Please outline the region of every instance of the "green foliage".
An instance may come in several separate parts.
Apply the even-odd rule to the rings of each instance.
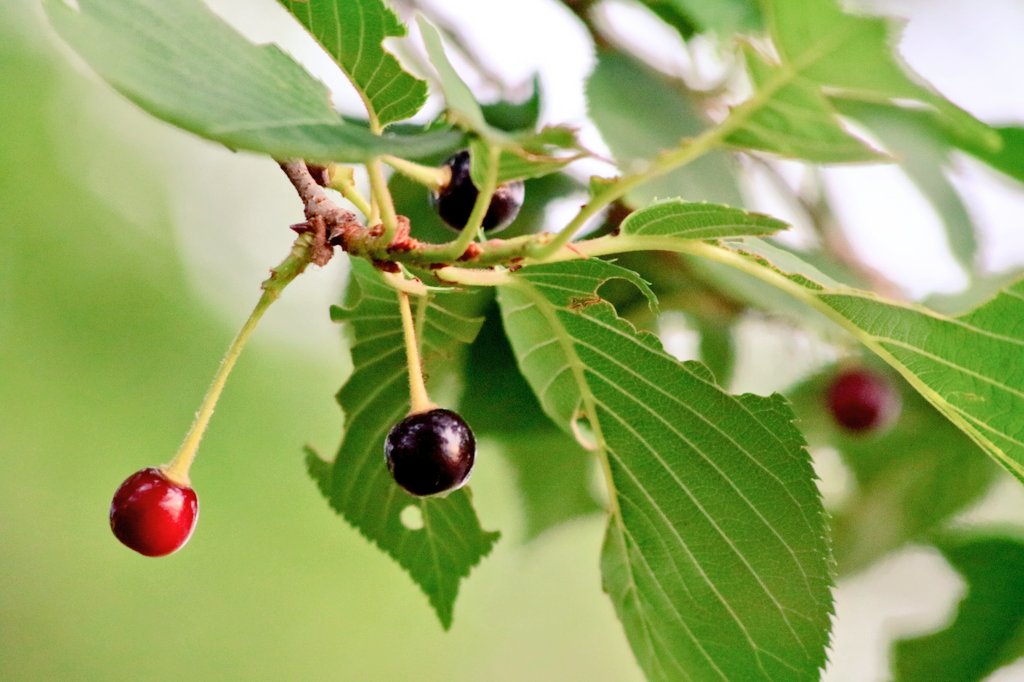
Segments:
[[[989,488],[998,470],[988,458],[984,457],[972,440],[949,421],[895,373],[870,364],[874,371],[886,376],[900,396],[902,406],[897,421],[881,434],[851,434],[836,425],[829,414],[821,409],[827,388],[839,368],[830,366],[787,392],[802,430],[812,446],[832,446],[839,450],[855,481],[853,488],[831,512],[833,547],[840,575],[850,574],[864,569],[889,552],[909,542],[927,540],[929,534],[981,497]]]
[[[568,432],[574,432],[603,458],[612,498],[612,512],[602,558],[603,580],[635,653],[649,679],[814,679],[825,662],[826,628],[831,614],[830,566],[823,511],[801,435],[791,424],[792,414],[782,397],[730,396],[717,387],[705,366],[673,360],[652,336],[635,332],[597,292],[606,281],[619,277],[645,288],[635,274],[599,260],[523,268],[498,294],[504,322],[521,370],[549,416]]]
[[[501,326],[498,310],[494,308],[490,313],[478,338],[468,353],[466,375],[473,377],[463,394],[459,411],[472,426],[479,437],[499,440],[507,459],[516,474],[526,520],[526,535],[529,540],[562,522],[600,510],[590,486],[593,479],[594,458],[570,436],[558,429],[542,411],[531,389],[517,369],[515,357]]]
[[[838,119],[836,111],[828,99],[813,82],[798,79],[786,80],[777,86],[774,81],[778,78],[776,68],[750,46],[743,50],[754,90],[769,93],[743,122],[739,129],[729,134],[725,141],[741,148],[749,148],[819,163],[878,161],[882,156],[862,141],[848,133]]]
[[[650,245],[646,249],[654,250],[658,248],[654,242],[660,238],[685,239],[717,239],[750,235],[770,235],[785,228],[785,223],[765,215],[748,212],[730,207],[706,203],[690,203],[676,198],[654,203],[642,209],[632,212],[620,225],[620,234],[630,238],[630,242],[643,244],[650,240]]]
[[[965,136],[989,147],[998,148],[999,141],[990,129],[928,87],[902,63],[891,47],[896,41],[896,33],[887,20],[844,13],[837,0],[820,0],[810,3],[800,0],[765,0],[767,22],[774,43],[783,60],[776,83],[781,84],[798,79],[803,79],[834,92],[837,98],[860,100],[912,100],[934,106],[949,125]]]
[[[457,133],[443,131],[406,135],[375,136],[363,127],[346,123],[332,107],[325,87],[274,45],[255,46],[243,38],[198,0],[131,0],[85,0],[77,11],[60,0],[42,0],[48,16],[59,33],[112,86],[154,116],[229,147],[261,152],[280,159],[299,157],[313,160],[359,161],[376,154],[397,153],[419,157],[452,147],[460,139]]]
[[[760,11],[756,0],[643,0],[643,4],[649,8],[678,31],[685,38],[699,32],[712,32],[727,36],[737,31],[760,28],[761,20]]]
[[[307,458],[308,470],[329,502],[347,521],[396,560],[424,590],[445,628],[450,627],[458,583],[491,548],[500,534],[482,530],[472,508],[468,489],[462,489],[442,499],[413,498],[396,486],[383,465],[383,444],[388,431],[409,412],[408,378],[397,297],[366,262],[353,263],[354,281],[345,308],[332,308],[332,318],[346,323],[352,331],[353,372],[338,395],[345,417],[345,431],[337,457],[330,465],[311,452]],[[429,301],[422,333],[424,363],[435,382],[457,367],[458,345],[472,342],[481,327],[480,302],[468,297],[446,297]],[[409,507],[416,507],[422,515],[423,528],[412,529],[403,524],[401,513]]]
[[[652,158],[664,150],[678,145],[681,139],[698,134],[708,126],[699,114],[694,101],[637,60],[615,52],[599,52],[597,64],[585,86],[589,113],[618,162],[623,165]],[[633,208],[640,208],[655,200],[679,196],[734,205],[742,205],[731,163],[723,153],[713,153],[631,191],[625,198]]]
[[[948,628],[933,634],[897,642],[894,649],[896,678],[910,682],[973,682],[982,680],[999,668],[1015,661],[1024,655],[1024,592],[1020,588],[1024,578],[1024,545],[1018,537],[1006,537],[1003,533],[987,535],[976,532],[968,535],[944,537],[937,542],[937,547],[967,583],[967,593],[960,605],[954,621]]]
[[[481,104],[444,51],[459,35],[418,16],[423,47],[437,74],[448,128],[394,125],[418,113],[427,99],[427,83],[406,72],[383,43],[407,31],[384,0],[280,0],[344,71],[366,106],[368,121],[347,120],[332,108],[327,89],[276,46],[251,44],[197,0],[42,0],[57,32],[109,83],[149,113],[208,139],[279,159],[366,163],[372,196],[333,180],[364,216],[338,211],[296,160],[284,165],[304,207],[303,244],[316,243],[323,261],[338,244],[354,256],[345,307],[331,309],[348,331],[354,369],[338,396],[346,420],[341,445],[332,463],[308,451],[307,468],[332,508],[409,572],[448,629],[461,579],[493,548],[499,533],[483,530],[466,488],[440,499],[411,498],[391,481],[381,456],[385,435],[409,411],[407,359],[420,347],[431,391],[458,405],[482,443],[498,444],[514,471],[529,537],[607,507],[608,521],[600,563],[604,585],[647,679],[816,679],[824,666],[832,611],[833,538],[840,571],[857,571],[904,543],[926,541],[989,488],[997,470],[976,452],[979,447],[1024,481],[1024,371],[1024,280],[973,272],[979,246],[969,212],[944,172],[954,150],[963,150],[1017,180],[1024,180],[1021,127],[991,128],[946,99],[905,67],[893,49],[897,33],[888,19],[844,12],[838,0],[643,0],[685,40],[706,33],[736,66],[716,89],[698,90],[647,65],[606,35],[589,14],[590,3],[572,3],[598,46],[596,65],[586,84],[587,108],[618,164],[612,177],[591,178],[589,199],[556,235],[538,233],[551,202],[582,188],[566,167],[587,155],[570,126],[538,127],[542,108],[539,76],[526,102]],[[771,241],[784,222],[742,209],[740,154],[766,154],[813,163],[898,162],[943,218],[952,252],[973,277],[970,291],[934,305],[970,311],[956,316],[870,292],[873,278],[833,243],[826,198],[794,189],[790,198],[816,223],[820,244],[804,249]],[[859,342],[886,364],[903,397],[903,417],[890,431],[861,439],[839,432],[823,416],[821,393],[832,367],[791,391],[801,430],[786,399],[725,392],[736,361],[734,322],[751,306],[786,316],[828,341]],[[905,679],[978,679],[1021,653],[1021,603],[1011,594],[1024,562],[1016,539],[940,538],[937,545],[972,585],[956,622],[946,632],[900,644],[896,666]],[[451,238],[425,199],[444,179],[432,165],[467,144],[472,152],[471,177],[478,188],[525,179],[528,197],[518,221],[501,239]],[[836,446],[857,480],[828,527],[804,436],[813,444]],[[685,317],[699,333],[701,363],[674,360],[650,332],[659,322],[655,288],[668,309]],[[418,305],[416,331],[403,335],[395,289],[411,292]],[[753,88],[748,99],[734,105],[742,70]],[[593,473],[602,472],[607,497],[595,500]],[[873,134],[870,144],[851,132],[850,119]],[[387,180],[380,169],[387,162],[408,175]],[[581,232],[599,220],[598,237],[578,239]],[[418,511],[422,528],[405,523]]]
[[[418,112],[427,99],[427,84],[403,70],[401,64],[382,47],[382,41],[389,37],[403,37],[407,29],[381,0],[281,0],[282,4],[299,20],[341,67],[361,96],[372,118],[382,125],[409,118]]]

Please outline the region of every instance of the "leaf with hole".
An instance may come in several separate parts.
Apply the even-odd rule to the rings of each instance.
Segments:
[[[397,486],[384,465],[383,443],[390,428],[406,416],[409,409],[408,370],[396,293],[365,260],[354,259],[347,308],[332,308],[332,318],[346,323],[352,334],[353,372],[337,396],[345,414],[345,430],[340,448],[333,463],[324,462],[311,452],[307,460],[309,471],[331,505],[357,530],[397,561],[423,589],[445,628],[451,626],[453,606],[461,579],[491,550],[499,534],[482,530],[472,506],[469,490],[463,488],[443,498],[415,498]],[[427,306],[421,337],[424,371],[434,383],[458,371],[460,346],[472,342],[480,329],[482,300],[479,296],[448,296],[433,297]],[[412,530],[402,523],[401,513],[409,506],[420,509],[422,528]]]
[[[645,290],[646,286],[634,273],[606,262],[592,259],[522,268],[498,291],[503,320],[520,368],[546,412],[562,429],[593,445],[604,462],[612,507],[602,558],[603,580],[640,665],[651,680],[708,679],[817,679],[824,662],[831,611],[830,562],[824,514],[803,439],[792,423],[792,413],[782,397],[731,396],[718,387],[706,367],[697,363],[680,363],[665,353],[654,336],[638,332],[600,298],[599,288],[610,279],[624,279]]]

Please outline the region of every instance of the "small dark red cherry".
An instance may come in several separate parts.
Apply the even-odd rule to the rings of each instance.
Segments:
[[[879,430],[889,425],[898,416],[900,409],[900,398],[888,379],[872,371],[861,368],[852,368],[841,371],[834,377],[827,390],[826,396],[828,408],[835,422],[848,431],[860,434]]]
[[[463,150],[450,157],[444,164],[450,171],[450,181],[431,195],[432,204],[444,222],[449,226],[460,231],[468,221],[479,193],[470,176],[470,154],[468,150]],[[497,186],[482,223],[485,231],[495,233],[507,227],[517,216],[524,200],[525,189],[522,181],[513,181]]]
[[[114,495],[110,509],[110,525],[114,534],[124,545],[146,556],[156,557],[170,554],[181,548],[189,539],[195,527],[198,515],[198,501],[193,488],[173,482],[159,468],[146,468],[135,473],[123,482]]]
[[[385,457],[388,468],[397,483],[412,495],[425,496],[453,491],[465,484],[473,467],[475,456],[475,438],[468,424],[455,412],[440,408],[408,416],[392,428],[385,441]]]

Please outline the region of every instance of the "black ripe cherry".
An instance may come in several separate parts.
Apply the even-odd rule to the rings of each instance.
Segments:
[[[114,495],[110,509],[110,525],[114,534],[124,545],[146,556],[156,557],[170,554],[178,550],[187,542],[195,527],[198,515],[198,501],[193,488],[172,481],[159,468],[146,468],[135,473],[123,482]]]
[[[388,468],[397,483],[409,493],[419,496],[428,496],[452,491],[465,484],[473,467],[475,456],[475,438],[468,424],[456,413],[445,409],[437,408],[425,412],[415,413],[406,417],[391,429],[385,441],[385,457]]]
[[[450,181],[431,195],[432,202],[438,214],[447,225],[457,230],[462,230],[467,223],[479,194],[477,187],[473,184],[470,173],[470,154],[468,150],[463,150],[450,157],[443,165],[450,170]],[[494,233],[504,229],[516,218],[524,200],[525,189],[522,181],[513,181],[497,186],[481,225],[485,231]]]
[[[900,398],[888,379],[872,371],[862,368],[852,368],[840,371],[832,380],[827,389],[826,398],[828,408],[835,422],[847,431],[860,434],[876,431],[887,426],[897,417],[900,410]]]

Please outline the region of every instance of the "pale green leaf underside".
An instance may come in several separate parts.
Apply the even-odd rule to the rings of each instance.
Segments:
[[[767,236],[787,228],[785,223],[769,216],[717,204],[688,202],[678,199],[667,199],[633,212],[620,224],[620,235],[634,237],[670,237],[688,239],[716,239],[757,235]]]
[[[354,259],[349,308],[332,310],[333,318],[347,322],[353,333],[352,355],[354,371],[338,395],[345,417],[345,434],[333,466],[313,458],[309,468],[330,503],[347,521],[396,560],[424,590],[444,626],[449,627],[459,582],[491,549],[499,534],[482,530],[471,504],[469,491],[464,488],[444,498],[415,498],[396,486],[384,463],[383,445],[387,433],[409,410],[408,372],[396,294],[364,260]],[[435,380],[451,369],[460,345],[473,341],[483,319],[467,316],[458,307],[474,304],[467,296],[436,297],[430,304],[422,337],[425,372]],[[401,521],[400,513],[408,506],[420,507],[424,528],[410,531]]]
[[[135,103],[158,118],[229,147],[266,153],[280,159],[299,157],[312,160],[359,161],[375,154],[392,153],[415,157],[443,151],[458,143],[459,135],[453,132],[435,132],[427,134],[375,136],[363,127],[345,122],[331,105],[327,89],[275,45],[253,45],[197,0],[79,0],[80,11],[70,7],[62,0],[43,0],[48,16],[59,34],[110,84]]]
[[[372,115],[382,125],[406,119],[417,113],[427,99],[427,84],[404,71],[397,59],[383,48],[382,41],[389,37],[403,37],[408,32],[392,10],[381,0],[281,0],[283,5],[299,20],[340,66],[361,95]]]
[[[438,74],[440,86],[445,98],[450,117],[461,125],[485,136],[502,136],[492,128],[486,123],[481,108],[472,92],[458,74],[446,55],[440,33],[437,28],[421,15],[417,15],[417,21],[427,53]]]
[[[744,120],[740,128],[729,134],[725,142],[739,147],[759,150],[820,163],[857,162],[882,160],[886,157],[849,133],[840,122],[833,106],[816,85],[803,80],[794,79],[778,87],[768,99]],[[749,46],[744,50],[749,73],[755,89],[762,88],[771,81],[775,68]]]
[[[651,681],[816,679],[824,661],[831,608],[829,555],[824,515],[801,435],[791,424],[792,413],[781,397],[732,396],[722,391],[702,364],[680,363],[666,354],[654,336],[638,333],[595,294],[603,282],[617,277],[635,281],[634,274],[600,260],[589,260],[524,268],[498,293],[505,326],[520,367],[547,412],[563,429],[583,416],[609,468],[614,489],[614,504],[602,557],[604,582],[640,664]]]

